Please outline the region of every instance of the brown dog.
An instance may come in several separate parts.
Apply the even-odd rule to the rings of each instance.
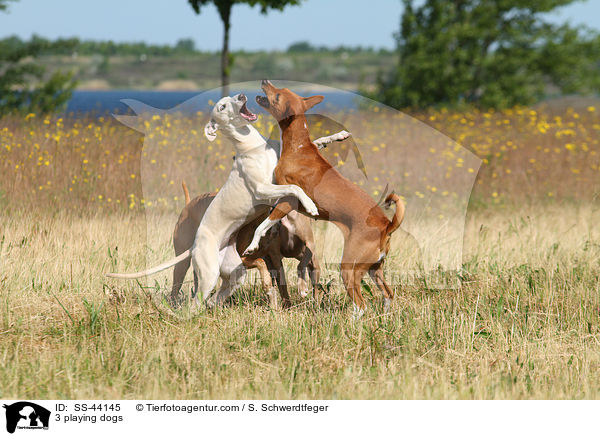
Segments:
[[[316,292],[320,274],[319,264],[314,254],[314,238],[309,218],[299,213],[292,212],[262,240],[258,250],[247,256],[242,256],[242,260],[246,269],[258,268],[263,286],[268,290],[271,306],[276,307],[277,303],[277,298],[273,289],[271,271],[274,275],[283,303],[283,307],[291,306],[282,259],[285,258],[294,258],[300,261],[297,268],[298,278],[298,288],[304,298],[308,293],[308,286],[305,279],[307,271],[313,288],[313,292]],[[180,254],[192,246],[198,227],[207,208],[215,197],[215,193],[203,194],[191,200],[185,181],[182,185],[186,203],[176,224],[173,235],[173,242],[176,256]],[[266,218],[268,214],[264,214],[244,225],[238,232],[236,242],[236,250],[241,254],[249,244],[257,226]],[[173,273],[173,283],[171,295],[171,300],[176,303],[181,301],[182,296],[180,292],[186,273],[190,266],[191,258],[187,259],[175,265]],[[194,293],[197,288],[197,277],[194,271]]]
[[[357,186],[342,176],[319,152],[317,147],[310,139],[305,116],[306,111],[323,100],[323,96],[301,97],[286,88],[278,89],[267,80],[263,80],[262,87],[266,97],[256,96],[257,103],[268,111],[278,121],[282,134],[282,149],[280,158],[274,172],[277,184],[294,184],[300,186],[318,207],[319,215],[315,218],[333,222],[342,231],[345,243],[341,264],[342,279],[349,295],[355,305],[355,315],[360,316],[365,308],[365,304],[361,291],[361,279],[367,271],[383,294],[385,299],[385,307],[388,308],[393,298],[393,291],[385,281],[382,268],[384,258],[389,250],[390,236],[400,225],[404,216],[404,205],[396,194],[388,195],[385,202],[388,208],[393,201],[396,205],[396,211],[391,222],[371,197]],[[258,227],[248,252],[257,247],[261,236],[273,225],[298,206],[298,202],[287,198],[280,202],[267,219]]]

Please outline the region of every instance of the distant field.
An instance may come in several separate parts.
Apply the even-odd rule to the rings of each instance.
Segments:
[[[198,53],[189,55],[157,56],[45,56],[40,58],[40,62],[52,71],[57,69],[73,71],[81,89],[183,89],[187,90],[208,89],[220,86],[220,55],[216,53]],[[326,85],[344,89],[356,90],[361,82],[366,86],[373,85],[379,70],[388,71],[396,61],[396,57],[388,52],[383,53],[362,51],[338,53],[324,52],[302,53],[268,52],[260,53],[236,53],[231,78],[232,83],[267,78],[293,80]]]
[[[598,399],[600,390],[600,176],[600,108],[587,106],[552,113],[523,107],[501,112],[426,112],[415,116],[465,146],[482,160],[467,214],[460,289],[429,289],[418,274],[420,258],[413,241],[399,230],[395,236],[385,272],[416,270],[416,280],[395,281],[396,296],[391,312],[383,314],[379,299],[367,279],[363,287],[370,306],[363,319],[353,322],[347,296],[337,280],[336,264],[341,248],[339,233],[323,224],[315,225],[318,255],[325,269],[322,282],[329,291],[321,305],[297,296],[293,263],[287,263],[295,307],[288,311],[269,310],[265,292],[250,279],[225,308],[195,315],[171,312],[160,299],[170,288],[169,272],[151,279],[146,286],[106,279],[102,274],[110,270],[132,270],[171,255],[170,237],[174,215],[183,204],[179,183],[184,178],[196,194],[219,187],[231,166],[231,147],[224,142],[202,140],[202,119],[155,118],[146,121],[146,133],[153,136],[160,159],[142,148],[142,135],[112,120],[69,120],[33,117],[0,119],[0,201],[2,206],[0,252],[0,397],[31,398],[374,398]],[[388,183],[408,198],[423,171],[398,171],[411,143],[441,164],[442,175],[468,171],[458,158],[419,140],[420,123],[362,112],[344,121],[352,125],[370,176],[361,186],[377,199]],[[155,165],[154,192],[165,193],[159,198],[141,196],[144,173]],[[423,195],[452,196],[451,189],[429,183]],[[344,150],[334,148],[326,155],[344,171]],[[404,138],[395,148],[375,139],[374,132],[385,132],[388,138]],[[257,127],[268,135],[273,121],[262,116]],[[148,208],[155,230],[149,241],[144,207]],[[327,126],[312,124],[313,135],[326,134]]]

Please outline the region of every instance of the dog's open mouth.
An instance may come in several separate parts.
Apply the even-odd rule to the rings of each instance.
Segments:
[[[256,100],[257,104],[264,108],[268,108],[271,106],[267,97],[258,95],[257,97],[256,95]]]
[[[245,119],[250,122],[256,121],[257,119],[257,115],[251,112],[247,107],[246,103],[245,101],[242,107],[241,107],[239,112],[241,116]]]

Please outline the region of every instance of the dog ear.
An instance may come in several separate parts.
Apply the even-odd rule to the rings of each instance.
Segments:
[[[212,142],[216,139],[216,133],[218,129],[218,125],[215,121],[211,119],[206,125],[204,131],[204,133],[207,139]]]
[[[305,110],[307,110],[311,108],[317,104],[322,102],[325,96],[319,95],[315,96],[314,96],[303,98],[304,102]]]

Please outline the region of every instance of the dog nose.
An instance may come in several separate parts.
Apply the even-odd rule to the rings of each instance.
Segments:
[[[245,94],[242,93],[238,95],[238,100],[244,102],[247,100],[247,96],[246,98]]]
[[[271,82],[269,80],[265,79],[263,79],[261,83],[262,86],[270,86],[271,84]]]

